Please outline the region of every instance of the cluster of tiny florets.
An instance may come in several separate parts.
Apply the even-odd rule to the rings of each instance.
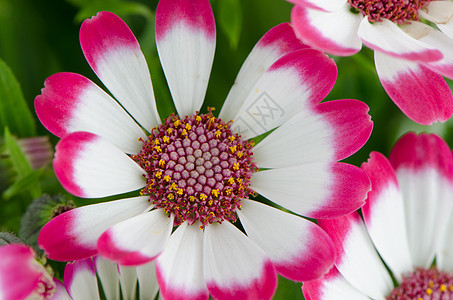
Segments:
[[[426,269],[417,268],[414,272],[404,276],[401,285],[396,288],[392,291],[391,295],[387,297],[387,300],[432,300],[436,299],[453,300],[453,275],[446,272],[440,271],[436,268]]]
[[[142,150],[132,157],[146,172],[147,186],[141,191],[141,195],[149,195],[151,203],[157,208],[163,208],[167,214],[175,216],[175,227],[187,220],[190,225],[199,220],[203,229],[205,225],[226,220],[234,222],[237,218],[236,209],[241,207],[241,198],[246,198],[253,192],[249,189],[251,174],[257,170],[256,166],[252,161],[252,141],[245,141],[237,134],[233,134],[230,128],[231,122],[226,123],[215,117],[211,111],[207,114],[197,114],[180,119],[174,115],[169,116],[162,125],[153,128],[147,140],[141,140],[143,144]]]
[[[411,21],[418,21],[419,19],[418,11],[426,6],[426,5],[433,0],[348,0],[352,8],[360,12],[365,16],[368,16],[370,22],[380,22],[383,18],[399,24],[405,24]]]

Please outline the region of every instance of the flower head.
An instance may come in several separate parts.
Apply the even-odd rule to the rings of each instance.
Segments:
[[[320,226],[332,237],[337,250],[337,256],[334,268],[322,279],[304,283],[303,287],[304,295],[310,299],[451,299],[453,295],[453,223],[451,218],[453,211],[453,158],[448,145],[440,138],[433,134],[422,134],[408,133],[396,143],[388,160],[380,153],[372,152],[368,161],[361,166],[370,178],[372,183],[372,189],[362,210],[363,220],[357,212],[337,219],[319,221]],[[397,279],[395,288],[391,277]]]
[[[50,299],[57,289],[51,276],[41,264],[36,260],[34,250],[27,246],[22,244],[9,244],[0,247],[0,299]]]
[[[297,281],[318,278],[332,266],[334,249],[327,235],[315,224],[297,216],[253,200],[255,192],[298,214],[315,218],[335,217],[353,211],[362,205],[369,187],[369,180],[359,168],[338,161],[356,152],[368,139],[372,126],[366,105],[356,100],[339,100],[318,104],[329,93],[336,79],[336,65],[327,56],[300,43],[289,24],[278,25],[265,34],[248,56],[218,116],[211,111],[200,113],[206,89],[215,47],[215,26],[211,8],[208,0],[161,0],[156,11],[156,39],[158,52],[177,112],[161,121],[157,112],[148,69],[135,37],[125,23],[112,13],[102,12],[82,24],[80,35],[82,49],[90,65],[116,100],[83,76],[70,73],[55,74],[46,80],[45,87],[35,101],[37,115],[49,130],[60,137],[53,165],[58,179],[69,192],[81,197],[102,197],[135,191],[136,197],[85,206],[67,212],[50,221],[41,231],[38,242],[51,259],[71,261],[100,254],[123,265],[138,265],[155,260],[160,291],[165,298],[227,298],[253,295],[261,299],[270,298],[275,290],[277,273]],[[252,139],[265,133],[269,134],[255,146]],[[241,222],[242,230],[232,224]]]
[[[305,43],[315,48],[334,55],[347,56],[357,53],[362,48],[362,43],[374,50],[376,70],[384,89],[399,108],[411,119],[421,124],[428,125],[436,121],[445,121],[453,115],[453,95],[442,76],[453,79],[453,54],[451,50],[453,46],[453,2],[449,0],[379,0],[375,1],[365,0],[289,0],[295,3],[291,17],[297,36]],[[434,23],[438,28],[425,24],[429,22]]]

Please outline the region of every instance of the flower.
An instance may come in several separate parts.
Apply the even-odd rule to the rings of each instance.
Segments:
[[[296,4],[292,11],[291,19],[298,37],[305,43],[315,48],[334,55],[346,56],[354,54],[361,50],[362,43],[374,50],[376,70],[384,88],[396,105],[411,119],[421,124],[428,125],[438,120],[445,121],[453,115],[453,96],[443,76],[453,79],[453,20],[453,2],[449,0],[397,0],[393,1],[383,0],[372,1],[362,0],[288,0]],[[428,25],[426,21],[433,22],[441,31]]]
[[[0,246],[0,299],[50,299],[54,293],[56,289],[53,279],[43,266],[35,259],[35,254],[33,249],[23,244],[9,244]]]
[[[94,299],[100,299],[99,289],[97,275],[101,284],[103,294],[106,299],[136,299],[137,279],[139,286],[139,299],[154,299],[158,291],[158,287],[155,272],[155,262],[151,262],[137,267],[131,267],[121,266],[99,256],[92,258],[88,258],[68,263],[65,268],[64,275],[64,286],[60,281],[56,281],[57,283],[58,291],[54,299],[71,299],[75,300]]]
[[[380,153],[372,152],[368,161],[361,166],[370,178],[372,185],[366,204],[362,208],[363,221],[357,212],[333,220],[322,220],[318,223],[332,238],[337,250],[335,266],[324,278],[303,283],[303,289],[306,299],[453,299],[453,222],[451,217],[453,212],[453,160],[451,151],[445,141],[433,134],[422,134],[408,133],[396,143],[388,160]],[[394,289],[391,274],[386,270],[390,270],[398,284]]]
[[[51,259],[68,261],[90,257],[99,254],[122,265],[139,265],[155,259],[160,293],[166,298],[233,298],[249,295],[262,299],[271,298],[276,286],[276,273],[297,281],[316,278],[328,271],[333,264],[333,247],[327,235],[315,224],[297,216],[250,199],[255,192],[298,214],[314,218],[334,217],[348,213],[363,205],[370,182],[361,169],[338,161],[356,152],[368,140],[372,127],[367,105],[359,101],[348,99],[319,103],[333,87],[337,73],[335,63],[325,55],[300,43],[287,23],[276,26],[263,36],[247,58],[217,118],[210,109],[205,115],[199,112],[205,94],[215,47],[215,24],[209,0],[161,0],[156,10],[156,39],[158,52],[177,112],[161,122],[156,108],[148,68],[137,41],[125,23],[112,13],[102,12],[82,24],[80,34],[82,49],[89,64],[116,100],[83,76],[70,73],[55,74],[46,80],[45,87],[35,101],[37,115],[46,128],[60,137],[53,164],[58,179],[67,190],[77,196],[89,198],[102,197],[135,191],[134,197],[76,208],[53,219],[42,228],[38,242]],[[254,147],[252,138],[274,130]],[[243,226],[243,231],[232,225],[236,221]]]

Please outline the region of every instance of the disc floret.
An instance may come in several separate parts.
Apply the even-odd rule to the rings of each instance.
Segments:
[[[146,172],[146,186],[142,189],[141,194],[150,196],[150,202],[157,208],[162,208],[168,215],[173,214],[175,218],[175,226],[187,221],[192,225],[196,220],[200,221],[203,227],[214,222],[235,221],[237,217],[235,210],[241,206],[241,198],[246,198],[253,192],[249,189],[251,176],[258,168],[252,160],[252,154],[253,141],[245,141],[237,134],[233,134],[231,127],[232,121],[225,123],[220,119],[213,116],[211,109],[208,114],[195,114],[181,119],[173,114],[164,120],[164,124],[154,127],[147,140],[139,139],[144,143],[141,151],[132,157]]]
[[[387,300],[397,300],[414,299],[418,300],[435,299],[453,299],[453,274],[441,271],[434,267],[435,268],[427,269],[418,268],[413,272],[404,276],[401,285],[396,288],[392,291],[391,295],[387,297]]]
[[[406,24],[412,21],[419,21],[419,16],[418,11],[426,6],[426,5],[433,0],[348,0],[352,8],[360,12],[365,16],[368,16],[370,22],[379,22],[383,19],[387,19],[398,24]]]

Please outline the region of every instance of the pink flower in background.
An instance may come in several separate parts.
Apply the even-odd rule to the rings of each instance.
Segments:
[[[408,133],[396,143],[388,161],[382,154],[375,152],[371,153],[369,161],[361,166],[371,179],[372,189],[365,204],[362,209],[363,221],[357,212],[333,220],[322,220],[318,223],[333,238],[337,251],[335,266],[323,279],[305,282],[302,288],[307,299],[415,299],[453,299],[453,161],[452,154],[447,144],[435,134],[422,134]],[[397,281],[398,286],[394,288],[392,278],[383,263],[384,262]],[[435,259],[435,267],[432,266]]]
[[[361,49],[362,43],[374,50],[376,70],[384,89],[399,108],[411,119],[421,124],[428,125],[437,121],[445,121],[453,115],[453,97],[449,88],[442,76],[453,79],[453,2],[448,0],[443,1],[427,0],[398,0],[394,1],[384,0],[371,1],[367,0],[288,0],[296,4],[292,11],[291,19],[297,35],[303,42],[315,48],[333,55],[346,56],[355,54]],[[427,25],[424,20],[433,22],[438,28]]]
[[[87,78],[74,73],[59,73],[47,78],[43,92],[35,100],[36,113],[46,128],[63,139],[58,143],[53,165],[58,179],[68,191],[79,197],[94,198],[133,192],[122,199],[76,208],[54,218],[41,231],[38,242],[51,259],[69,261],[91,257],[98,253],[122,265],[139,265],[155,260],[160,292],[165,299],[182,298],[209,298],[228,299],[247,296],[262,299],[269,299],[275,291],[277,274],[299,281],[315,279],[324,274],[332,267],[334,257],[332,241],[315,223],[249,198],[257,192],[275,203],[298,214],[313,218],[330,218],[347,214],[363,205],[370,182],[361,168],[337,162],[355,153],[368,140],[372,127],[367,105],[359,101],[348,99],[319,103],[330,91],[336,80],[337,71],[333,60],[316,50],[309,49],[296,38],[290,25],[282,24],[271,29],[256,45],[242,67],[218,117],[209,112],[205,114],[199,112],[204,100],[215,48],[215,24],[209,0],[161,0],[156,11],[156,38],[158,52],[177,112],[161,122],[156,107],[148,67],[136,39],[125,23],[113,13],[103,12],[82,24],[80,38],[83,52],[93,70],[115,98],[111,97]],[[251,138],[273,130],[255,146]],[[240,222],[243,230],[233,225]]]
[[[17,300],[26,299],[51,299],[56,290],[55,284],[51,276],[46,270],[35,258],[35,252],[28,246],[21,244],[10,244],[8,245],[0,246],[0,299],[13,299]]]
[[[64,273],[64,286],[61,282],[57,281],[58,291],[53,299],[70,299],[74,300],[97,299],[101,299],[99,291],[101,289],[106,299],[154,299],[158,291],[155,268],[155,261],[136,267],[121,266],[100,256],[95,256],[97,257],[78,260],[67,264]],[[137,284],[139,292],[136,296]]]

